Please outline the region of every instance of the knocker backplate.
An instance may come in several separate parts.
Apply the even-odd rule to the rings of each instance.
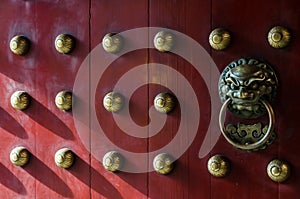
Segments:
[[[220,77],[218,87],[219,85],[219,93],[221,100],[223,103],[229,98],[233,101],[229,104],[228,109],[233,113],[240,117],[245,118],[257,118],[261,116],[266,114],[266,109],[261,101],[265,100],[269,102],[273,102],[277,92],[278,85],[278,81],[274,71],[269,65],[263,62],[253,59],[242,58],[232,62],[226,66]]]
[[[268,126],[268,125],[263,126],[261,123],[257,123],[252,125],[248,125],[240,123],[239,122],[236,126],[232,124],[228,124],[226,127],[226,131],[231,139],[240,144],[246,145],[251,144],[257,142],[263,138],[267,132]],[[270,137],[265,144],[258,148],[254,150],[247,150],[249,151],[253,151],[265,149],[268,146],[272,144],[276,137],[276,136],[275,132],[272,132]]]

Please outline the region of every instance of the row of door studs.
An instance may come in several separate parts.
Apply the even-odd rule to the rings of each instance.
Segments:
[[[284,182],[289,177],[290,173],[290,165],[285,161],[277,159],[274,159],[268,163],[267,168],[267,173],[271,180],[278,182]],[[224,177],[230,173],[230,163],[229,159],[221,155],[214,155],[208,160],[207,164],[207,168],[210,174],[215,177]],[[174,168],[175,159],[170,155],[166,153],[162,153],[155,156],[153,160],[153,169],[159,174],[165,175],[170,173]],[[103,157],[102,161],[103,167],[107,170],[111,172],[121,171],[125,161],[124,157],[119,153],[115,151],[108,151]],[[74,163],[76,155],[68,148],[61,148],[55,153],[54,160],[57,166],[65,169],[69,169]],[[26,165],[29,161],[30,157],[30,152],[26,148],[22,146],[18,146],[13,149],[10,154],[10,160],[14,165],[18,166],[22,166]]]
[[[284,27],[280,26],[274,26],[268,33],[268,41],[270,45],[274,48],[284,48],[289,44],[291,39],[291,35],[288,29]],[[210,33],[209,38],[209,43],[212,48],[216,50],[222,50],[226,49],[229,45],[231,40],[231,36],[228,30],[220,28],[216,28]],[[174,45],[175,35],[169,31],[160,31],[155,35],[154,40],[154,47],[161,52],[167,52],[171,51]],[[55,48],[58,52],[64,54],[70,54],[75,47],[76,39],[72,35],[68,34],[59,34],[56,38],[54,44]],[[113,33],[109,33],[104,36],[102,41],[102,45],[105,51],[109,53],[118,53],[122,47],[123,43],[123,38],[118,34]],[[25,55],[29,51],[30,45],[30,40],[26,37],[22,35],[16,35],[11,39],[10,44],[10,48],[13,53],[19,55]]]
[[[115,151],[111,151],[106,153],[103,157],[102,162],[104,168],[109,171],[112,172],[120,171],[125,161],[124,157],[119,153]],[[153,161],[153,167],[156,172],[160,174],[168,174],[173,170],[174,166],[174,161],[173,157],[165,153],[161,153],[156,156]],[[59,167],[66,169],[69,169],[74,163],[76,156],[74,152],[68,148],[61,148],[55,153],[54,158],[55,164]],[[11,151],[10,156],[10,160],[14,165],[19,166],[24,166],[29,163],[30,157],[30,152],[23,146],[17,146]]]
[[[173,94],[164,92],[166,93],[160,93],[155,97],[154,101],[154,105],[157,111],[161,113],[167,113],[171,112],[174,108],[176,104],[176,99]],[[122,94],[115,92],[108,92],[103,99],[103,105],[107,111],[115,113],[121,110],[124,104],[124,97]],[[18,110],[24,110],[28,108],[30,104],[31,96],[27,92],[23,91],[15,91],[11,96],[10,101],[12,107]],[[55,103],[57,107],[61,110],[66,111],[70,111],[72,107],[72,91],[60,91],[55,98]]]

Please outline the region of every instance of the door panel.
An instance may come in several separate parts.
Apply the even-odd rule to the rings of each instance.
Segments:
[[[197,71],[193,65],[185,59],[189,59],[193,60],[193,52],[182,58],[178,54],[169,52],[161,52],[152,49],[150,52],[150,63],[158,63],[168,67],[166,70],[163,66],[155,67],[149,67],[149,76],[150,80],[159,79],[158,83],[149,87],[149,106],[153,106],[153,101],[156,95],[162,92],[172,92],[176,91],[179,94],[177,104],[174,110],[167,115],[166,121],[162,130],[154,136],[149,139],[149,153],[154,151],[156,155],[160,153],[167,153],[176,158],[176,150],[184,148],[186,143],[183,141],[173,148],[166,149],[166,146],[174,143],[175,136],[180,136],[181,140],[188,140],[193,133],[192,123],[188,123],[184,131],[179,129],[183,122],[180,118],[186,117],[187,111],[194,111],[196,107],[192,107],[191,97],[188,94],[186,85],[180,84],[180,73],[192,87],[196,95],[198,102],[197,106],[201,109],[200,117],[199,126],[196,137],[188,148],[178,160],[176,160],[174,169],[169,175],[163,175],[153,172],[149,172],[149,198],[208,198],[210,193],[210,177],[206,169],[207,159],[200,159],[198,155],[201,144],[203,141],[208,128],[210,117],[210,100],[208,89],[210,85],[206,85],[201,74]],[[207,40],[210,28],[210,1],[196,1],[192,0],[186,1],[155,1],[150,1],[149,10],[150,8],[150,27],[157,27],[166,28],[181,32],[186,35],[195,40],[207,51],[209,51]],[[174,50],[178,52],[183,44],[188,52],[191,44],[181,42],[179,34],[174,33]],[[152,43],[156,32],[152,32],[148,40]],[[172,75],[172,69],[176,70],[177,74]],[[150,157],[149,161],[153,161],[154,157]],[[191,117],[191,121],[195,121]],[[166,85],[161,86],[157,84]]]
[[[75,130],[71,112],[60,111],[55,105],[55,95],[62,90],[72,90],[74,79],[80,64],[89,51],[88,17],[89,9],[88,2],[69,1],[69,3],[48,1],[22,1],[18,2],[5,1],[1,3],[1,24],[3,31],[1,38],[1,82],[2,94],[1,109],[3,113],[1,122],[2,126],[1,134],[4,139],[1,156],[3,171],[1,187],[6,191],[1,191],[1,198],[64,198],[68,197],[81,198],[88,196],[90,191],[89,178],[89,154],[80,141]],[[70,171],[55,166],[54,155],[57,150],[64,147],[69,147],[78,157],[75,165]],[[77,40],[76,49],[69,55],[64,55],[57,52],[54,46],[55,37],[62,33],[72,34]],[[9,49],[9,42],[12,37],[19,34],[25,35],[31,42],[29,52],[24,56],[14,55]],[[31,154],[29,163],[23,167],[18,167],[9,162],[9,152],[16,146],[26,146]],[[9,103],[10,95],[16,90],[25,90],[31,97],[30,106],[25,111],[14,110]],[[73,12],[77,7],[81,7],[81,11]]]
[[[0,37],[1,42],[0,57],[1,64],[0,69],[1,98],[0,105],[1,118],[0,125],[1,142],[0,165],[1,169],[0,188],[0,198],[10,198],[23,197],[34,198],[36,193],[35,186],[36,180],[34,176],[37,173],[34,166],[29,164],[22,168],[13,165],[10,161],[10,153],[16,146],[25,146],[31,153],[35,153],[36,149],[36,137],[34,120],[28,114],[35,114],[34,110],[30,109],[23,111],[15,110],[10,104],[10,96],[16,91],[21,90],[25,91],[31,95],[35,95],[36,67],[35,69],[36,59],[35,61],[36,52],[30,50],[26,56],[19,56],[12,53],[9,48],[10,40],[16,35],[22,34],[31,40],[35,37],[35,25],[34,20],[31,16],[30,12],[35,12],[35,6],[30,4],[27,8],[27,12],[20,12],[24,6],[24,2],[20,2],[14,3],[10,1],[2,1],[0,7],[1,16],[0,21],[2,33]]]
[[[123,108],[116,113],[112,113],[105,110],[103,106],[103,99],[107,93],[113,91],[119,79],[129,73],[129,71],[140,65],[147,64],[148,58],[148,53],[147,49],[138,49],[123,55],[122,52],[127,50],[129,45],[147,41],[147,35],[125,36],[122,32],[136,28],[148,26],[148,1],[144,0],[137,0],[125,3],[121,0],[113,1],[99,1],[93,0],[91,5],[91,45],[95,52],[101,51],[103,54],[97,53],[91,55],[91,85],[95,85],[96,90],[90,97],[95,99],[95,104],[92,98],[90,108],[96,111],[97,119],[95,120],[91,119],[91,126],[92,130],[91,141],[91,149],[92,159],[91,166],[93,170],[91,177],[92,194],[92,198],[147,198],[147,173],[135,173],[135,166],[147,171],[147,166],[134,157],[136,153],[147,153],[147,139],[131,136],[129,132],[124,131],[115,120],[114,116],[125,117],[125,109],[129,108],[132,120],[142,126],[147,125],[148,121],[148,88],[147,84],[135,90],[132,96],[124,95],[127,89],[126,87],[115,90],[124,96],[125,103]],[[114,173],[105,170],[102,165],[102,158],[108,151],[118,151],[123,157],[125,162],[121,171]],[[108,53],[103,51],[102,44],[102,38],[108,33],[121,33],[123,40],[123,45],[119,53]],[[93,133],[93,127],[98,123],[104,132],[100,137],[100,131]],[[95,74],[97,70],[106,69],[101,76]],[[114,60],[111,64],[105,66],[105,60]],[[122,155],[122,151],[132,152],[132,156],[128,153]],[[144,72],[143,77],[147,81],[147,74]],[[125,172],[128,168],[132,172]]]
[[[255,1],[240,3],[233,1],[220,2],[212,1],[212,28],[222,27],[227,29],[232,34],[232,41],[229,47],[224,52],[212,51],[212,57],[221,71],[232,61],[242,57],[251,57],[269,62],[273,64],[273,56],[265,53],[273,49],[267,44],[267,33],[273,24],[271,22],[274,15],[269,12],[264,12],[268,3],[261,5],[260,1]],[[232,166],[230,175],[225,180],[221,180],[212,178],[211,187],[212,193],[211,197],[216,198],[221,197],[230,198],[237,195],[241,198],[276,198],[278,195],[278,185],[270,181],[266,172],[268,161],[277,156],[278,146],[278,140],[265,150],[257,152],[250,153],[238,150],[233,147],[222,137],[217,144],[211,153],[221,153],[230,159]],[[229,119],[232,124],[239,122],[239,117],[234,117]],[[256,15],[252,12],[254,11],[262,14]],[[240,20],[236,19],[237,15]],[[237,13],[235,14],[227,14],[229,13]]]
[[[212,153],[221,153],[230,159],[232,163],[231,174],[223,180],[212,178],[211,182],[212,198],[216,198],[220,197],[229,198],[236,196],[240,198],[295,198],[295,189],[291,188],[295,185],[300,183],[296,181],[297,172],[293,169],[291,178],[281,185],[270,180],[266,172],[267,165],[272,159],[277,158],[289,161],[293,168],[299,164],[298,155],[291,150],[296,142],[287,141],[287,131],[296,141],[298,137],[292,130],[295,125],[294,120],[292,115],[297,113],[297,109],[295,105],[297,98],[291,98],[289,87],[297,84],[293,76],[289,71],[294,71],[291,73],[298,73],[298,68],[294,64],[298,59],[295,55],[297,48],[295,44],[298,40],[295,36],[299,31],[294,20],[299,17],[298,11],[293,1],[264,1],[264,3],[257,1],[238,3],[235,1],[230,0],[226,1],[212,1],[212,29],[222,27],[230,31],[233,40],[227,50],[221,51],[212,50],[212,57],[215,62],[221,71],[232,61],[242,57],[252,57],[268,63],[274,68],[279,79],[279,92],[277,96],[276,101],[273,105],[276,117],[276,130],[277,137],[274,143],[265,150],[250,153],[235,149],[222,137],[214,148]],[[289,28],[293,35],[291,44],[287,48],[281,49],[275,49],[270,46],[267,39],[268,31],[273,27],[279,25]],[[229,120],[233,123],[238,123],[241,119],[234,117]],[[290,108],[294,110],[289,110],[289,115],[283,114]],[[288,121],[289,125],[283,125],[287,123]]]
[[[90,195],[90,166],[89,152],[83,145],[76,131],[73,120],[72,111],[63,111],[58,109],[55,104],[55,98],[57,93],[61,91],[72,91],[77,72],[81,64],[89,51],[89,1],[35,1],[35,37],[33,42],[36,52],[36,78],[35,87],[36,93],[34,97],[33,107],[36,112],[31,117],[36,121],[36,152],[34,159],[35,168],[39,172],[34,176],[37,180],[36,187],[37,193],[36,198],[83,198]],[[58,167],[55,163],[54,158],[55,153],[60,149],[65,147],[70,149],[77,156],[74,165],[69,170]],[[55,48],[54,41],[59,34],[67,34],[72,35],[75,39],[75,48],[68,54],[59,53]]]

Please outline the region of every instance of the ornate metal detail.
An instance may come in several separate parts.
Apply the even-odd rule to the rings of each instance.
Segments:
[[[225,132],[230,139],[237,143],[241,145],[247,145],[259,142],[260,140],[264,139],[264,138],[268,131],[269,126],[267,124],[263,127],[261,123],[257,123],[252,125],[249,125],[238,123],[237,127],[231,124],[228,124],[226,128],[226,132]],[[268,139],[261,147],[253,149],[252,151],[255,150],[259,150],[264,149],[268,146],[272,144],[276,137],[276,135],[272,130],[271,135]]]
[[[210,174],[216,177],[223,177],[227,175],[230,171],[230,164],[229,160],[225,157],[221,155],[215,155],[210,158],[207,164],[208,170]]]
[[[55,98],[55,103],[57,107],[61,110],[67,111],[71,110],[72,106],[72,92],[68,91],[62,91],[58,93]]]
[[[13,53],[19,55],[25,55],[29,50],[30,44],[30,40],[24,36],[20,35],[16,35],[18,36],[15,36],[11,39],[10,44],[10,48]]]
[[[17,92],[13,93],[10,99],[10,100],[12,107],[18,110],[25,110],[30,104],[30,98],[29,94],[24,91],[15,91]]]
[[[121,154],[115,151],[110,151],[104,155],[103,160],[102,162],[105,169],[112,172],[116,172],[116,171],[120,170],[123,165],[124,160]]]
[[[222,102],[224,103],[227,99],[231,99],[232,103],[228,106],[229,110],[240,117],[247,118],[256,118],[266,114],[266,109],[261,101],[264,100],[271,102],[273,101],[276,95],[278,86],[278,81],[274,71],[268,64],[259,61],[254,59],[248,59],[242,58],[232,62],[225,68],[220,77],[219,82],[219,94]]]
[[[111,53],[116,53],[120,51],[122,47],[122,37],[120,35],[113,33],[109,33],[105,35],[102,41],[102,45],[105,51]]]
[[[258,139],[255,143],[253,140],[247,139],[248,137],[247,136],[242,139],[242,141],[233,139],[232,138],[231,134],[227,132],[226,128],[224,127],[225,117],[225,113],[228,106],[232,101],[230,100],[232,99],[227,99],[227,100],[222,106],[220,112],[219,119],[219,123],[220,129],[223,135],[230,144],[237,148],[248,151],[254,151],[265,148],[268,144],[266,143],[270,143],[270,139],[272,135],[274,129],[275,121],[275,116],[272,108],[270,104],[266,101],[261,101],[266,108],[268,113],[269,119],[269,124],[266,131],[261,139]]]
[[[73,165],[75,157],[75,155],[70,149],[66,148],[63,148],[59,150],[55,153],[55,161],[56,165],[62,168],[69,168]]]
[[[171,50],[174,45],[174,35],[168,32],[163,31],[159,31],[155,36],[154,41],[154,45],[156,49],[162,52],[167,52]]]
[[[175,160],[169,155],[165,153],[161,153],[155,157],[153,161],[153,165],[154,169],[157,173],[162,174],[164,175],[169,173],[173,170],[174,166],[174,162]]]
[[[26,165],[29,161],[30,157],[30,153],[29,152],[25,147],[21,146],[15,148],[11,151],[10,156],[10,160],[14,165],[18,166],[22,166]]]
[[[61,34],[57,36],[55,40],[55,47],[58,52],[63,54],[67,54],[71,53],[75,46],[75,39],[72,35],[66,34]]]
[[[166,114],[172,111],[174,108],[176,104],[176,100],[174,96],[172,94],[168,93],[160,93],[155,97],[154,101],[154,105],[156,110],[161,113],[166,113]]]
[[[274,48],[283,48],[285,47],[290,43],[291,37],[289,30],[287,28],[280,26],[276,26],[271,29],[268,34],[268,41],[271,47],[272,46]]]
[[[254,59],[248,59],[242,58],[231,63],[225,68],[220,77],[219,82],[219,94],[223,105],[221,108],[219,118],[219,125],[222,133],[228,142],[237,148],[249,151],[254,151],[265,148],[272,143],[275,138],[273,131],[275,123],[275,117],[273,109],[269,102],[273,101],[276,95],[278,86],[277,78],[273,70],[269,65]],[[266,128],[261,128],[261,124],[251,125],[238,125],[238,128],[232,126],[224,127],[225,117],[225,113],[227,108],[236,115],[243,118],[257,118],[267,113],[269,117],[269,124]]]
[[[106,94],[103,100],[103,104],[106,110],[114,113],[120,111],[122,109],[124,101],[124,97],[119,93],[113,92],[108,92],[110,93]]]
[[[222,50],[226,49],[229,45],[230,43],[231,37],[228,31],[225,30],[220,28],[217,28],[210,33],[209,38],[209,42],[211,47],[216,50]]]
[[[275,159],[268,164],[267,169],[267,173],[271,180],[275,181],[276,182],[284,182],[289,177],[290,173],[290,165],[286,162],[281,160]]]

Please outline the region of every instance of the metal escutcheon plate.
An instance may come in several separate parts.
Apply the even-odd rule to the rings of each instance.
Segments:
[[[265,100],[269,102],[273,102],[277,93],[278,86],[278,82],[277,77],[274,71],[271,66],[266,63],[257,60],[252,58],[242,58],[232,62],[225,68],[220,76],[219,83],[219,94],[220,98],[223,103],[228,99],[230,99],[233,101],[228,105],[228,109],[239,117],[250,119],[251,118],[257,118],[267,113],[266,107],[263,105],[262,101]]]

